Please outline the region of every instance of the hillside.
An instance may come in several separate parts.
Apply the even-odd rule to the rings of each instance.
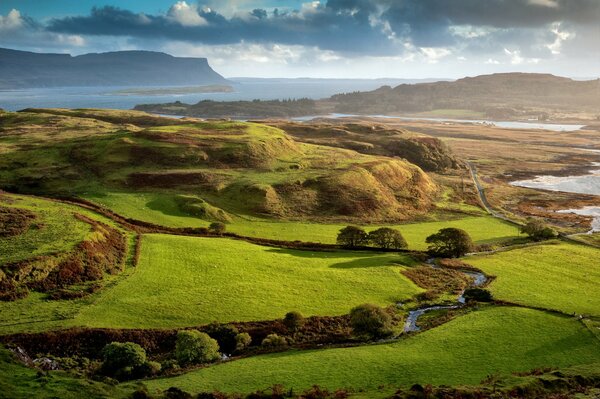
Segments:
[[[55,87],[102,86],[162,86],[227,84],[229,82],[210,67],[206,58],[188,58],[174,57],[164,53],[145,51],[126,51],[84,54],[74,57],[68,54],[49,54],[20,51],[0,48],[0,89]]]
[[[480,112],[487,117],[504,118],[531,116],[543,119],[548,117],[547,113],[561,111],[565,112],[586,111],[596,114],[600,113],[600,80],[579,81],[547,74],[517,73],[502,73],[472,77],[468,77],[452,82],[442,82],[400,85],[394,88],[385,86],[370,92],[357,92],[332,96],[330,100],[334,103],[336,112],[347,113],[378,114],[415,113],[439,110],[468,110]]]
[[[111,191],[130,193],[163,193],[178,211],[208,221],[229,222],[234,215],[259,215],[277,218],[379,220],[407,220],[423,214],[432,208],[438,187],[421,168],[405,160],[362,154],[349,150],[297,142],[280,129],[259,124],[221,121],[206,122],[153,117],[136,111],[52,110],[29,110],[25,112],[0,114],[2,158],[0,162],[0,188],[16,192],[64,196],[100,197]]]

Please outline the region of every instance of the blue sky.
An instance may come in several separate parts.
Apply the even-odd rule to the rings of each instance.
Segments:
[[[177,56],[206,57],[217,71],[228,76],[295,77],[300,76],[358,78],[396,77],[401,78],[446,77],[453,78],[488,73],[513,71],[544,72],[577,77],[598,77],[600,71],[600,0],[371,0],[276,1],[268,0],[123,0],[119,1],[77,0],[0,0],[0,47],[42,52],[81,53],[140,49],[166,52]]]

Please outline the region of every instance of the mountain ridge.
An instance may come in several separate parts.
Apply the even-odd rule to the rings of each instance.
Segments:
[[[4,48],[0,48],[0,89],[56,87],[115,86],[165,86],[226,84],[230,82],[212,69],[205,58],[176,57],[160,52],[131,50],[101,53],[91,53],[74,56],[67,54],[29,52]]]

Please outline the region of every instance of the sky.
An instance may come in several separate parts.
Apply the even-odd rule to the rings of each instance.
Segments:
[[[410,78],[456,78],[499,72],[540,72],[572,77],[600,77],[600,0],[325,0],[321,1],[225,0],[117,0],[0,0],[0,47],[31,51],[77,54],[125,50],[153,50],[185,57],[206,57],[216,71],[227,77]]]

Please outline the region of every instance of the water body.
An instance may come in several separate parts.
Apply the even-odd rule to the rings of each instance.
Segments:
[[[234,92],[224,93],[203,93],[154,95],[140,94],[124,95],[116,92],[124,90],[139,89],[139,86],[131,87],[81,87],[28,89],[0,91],[0,108],[11,111],[20,110],[26,108],[89,108],[132,109],[136,104],[161,103],[179,101],[193,104],[203,100],[226,101],[251,100],[258,99],[262,100],[311,98],[316,99],[326,98],[339,93],[358,91],[368,91],[376,89],[384,85],[390,85],[394,86],[403,83],[413,83],[418,81],[412,80],[384,79],[369,80],[351,79],[268,79],[232,78]],[[163,89],[166,87],[144,87],[144,89]]]
[[[572,124],[554,124],[534,122],[505,121],[483,120],[470,120],[464,119],[442,118],[396,116],[372,114],[368,115],[348,114],[333,113],[331,114],[316,116],[317,115],[293,118],[292,120],[303,122],[307,122],[319,118],[329,118],[334,119],[348,117],[366,117],[388,119],[410,120],[417,121],[425,121],[468,124],[476,124],[508,129],[531,129],[566,132],[576,131],[582,129],[586,125]]]
[[[596,162],[591,166],[595,167],[588,172],[588,174],[579,176],[566,176],[562,177],[556,176],[537,176],[535,179],[516,181],[509,183],[515,186],[553,191],[557,191],[573,193],[597,195],[600,196],[600,162]],[[592,227],[589,233],[600,232],[600,206],[589,206],[579,209],[570,209],[557,211],[561,213],[573,213],[579,215],[593,217]],[[597,150],[588,150],[591,152],[597,152]]]
[[[420,329],[417,325],[418,319],[424,314],[431,311],[446,309],[456,309],[464,306],[466,301],[464,297],[464,290],[457,299],[457,303],[453,305],[439,305],[422,308],[410,311],[405,322],[404,329],[404,333],[419,331]],[[459,270],[463,273],[472,278],[471,287],[481,287],[486,283],[487,279],[486,275],[480,272],[469,270]],[[431,267],[436,268],[440,268],[440,266],[436,265],[434,259],[428,259],[427,264]]]

